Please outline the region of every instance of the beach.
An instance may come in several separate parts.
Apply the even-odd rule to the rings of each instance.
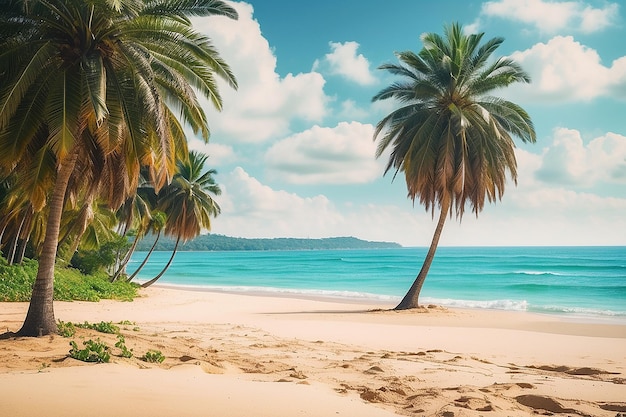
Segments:
[[[252,294],[238,294],[157,287],[142,290],[134,302],[55,302],[56,319],[74,323],[110,321],[118,325],[134,358],[122,358],[114,346],[118,336],[80,328],[73,337],[3,338],[0,342],[0,392],[3,416],[122,416],[127,415],[166,416],[394,416],[478,416],[577,415],[613,417],[626,411],[626,324],[622,321],[576,318],[511,311],[443,308],[436,306],[405,312],[390,311],[391,304]],[[68,357],[70,339],[78,343],[97,338],[111,346],[111,363],[89,364]],[[0,325],[5,333],[18,331],[27,311],[28,303],[0,303]],[[161,363],[149,363],[138,359],[149,350],[159,350],[166,359]]]

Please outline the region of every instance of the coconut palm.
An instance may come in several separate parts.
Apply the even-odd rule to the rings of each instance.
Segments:
[[[524,142],[535,142],[536,136],[530,117],[521,107],[511,102],[492,95],[493,92],[517,82],[529,83],[530,79],[525,71],[509,57],[493,58],[492,54],[503,42],[503,38],[493,38],[481,44],[484,33],[465,35],[459,23],[444,27],[444,37],[432,32],[422,37],[423,47],[419,53],[408,51],[396,54],[400,64],[385,64],[379,67],[401,78],[374,96],[373,101],[394,99],[399,106],[380,121],[375,130],[374,139],[378,141],[377,158],[390,149],[389,159],[384,173],[391,171],[404,172],[409,198],[415,202],[416,198],[434,217],[436,207],[441,211],[430,247],[420,271],[411,287],[396,309],[418,308],[419,294],[435,254],[446,218],[454,213],[460,221],[468,202],[477,217],[487,201],[492,202],[503,197],[508,172],[515,183],[518,179],[513,137],[518,137]]]
[[[221,102],[216,83],[217,75],[236,88],[234,76],[206,37],[193,30],[189,16],[221,15],[236,19],[236,11],[222,0],[5,0],[0,5],[0,75],[3,81],[0,87],[0,172],[12,172],[25,156],[37,152],[52,156],[54,163],[54,184],[46,199],[48,214],[38,271],[28,312],[19,334],[33,336],[53,333],[57,331],[52,302],[54,269],[61,219],[65,204],[87,185],[115,210],[137,187],[140,166],[147,166],[157,189],[165,185],[174,175],[177,160],[187,153],[184,123],[208,140],[209,132],[206,116],[196,96],[200,93],[221,110]]]
[[[131,282],[139,273],[148,262],[158,243],[166,223],[167,218],[166,214],[161,211],[156,210],[151,213],[151,218],[149,223],[145,232],[150,233],[154,236],[154,240],[151,246],[143,260],[133,273],[126,278],[126,282]],[[138,242],[139,235],[136,235],[132,250],[136,247],[135,242]]]
[[[217,202],[213,199],[213,195],[221,195],[221,190],[212,176],[217,172],[212,169],[203,172],[204,166],[208,156],[192,151],[189,155],[188,160],[178,161],[178,171],[172,182],[161,190],[158,197],[158,208],[167,215],[164,234],[177,237],[173,252],[167,264],[159,274],[141,286],[148,287],[158,280],[166,271],[172,263],[180,242],[184,242],[199,235],[202,229],[210,230],[211,226],[210,218],[218,216],[221,210]]]

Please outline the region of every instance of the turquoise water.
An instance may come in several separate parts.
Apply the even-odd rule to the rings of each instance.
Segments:
[[[594,317],[611,317],[626,320],[626,247],[439,247],[421,295],[421,303],[433,303],[447,306],[527,311]],[[289,251],[179,252],[166,274],[158,282],[162,284],[197,287],[214,290],[242,292],[261,292],[391,302],[398,302],[411,285],[425,256],[426,248],[399,248],[393,249],[359,250]],[[170,256],[170,252],[156,252],[139,275],[139,281],[150,279],[159,272]],[[132,272],[144,257],[146,252],[138,252],[133,257],[127,272]]]

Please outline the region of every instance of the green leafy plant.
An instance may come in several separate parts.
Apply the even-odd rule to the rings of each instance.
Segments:
[[[84,349],[79,349],[77,343],[74,341],[69,342],[72,347],[69,352],[70,357],[85,362],[108,363],[110,359],[109,347],[98,339],[95,341],[91,340],[83,341]]]
[[[106,322],[102,321],[98,323],[91,324],[85,321],[83,324],[78,324],[75,326],[82,328],[95,330],[102,333],[113,334],[118,334],[120,330],[118,326],[115,325],[111,322]]]
[[[121,280],[114,283],[109,282],[109,276],[104,272],[98,272],[92,275],[85,275],[73,268],[57,266],[55,272],[54,300],[69,301],[75,300],[86,301],[98,301],[102,299],[112,299],[124,301],[132,301],[137,295],[138,285]],[[0,302],[24,302],[30,300],[39,262],[25,258],[21,265],[8,265],[7,261],[0,254]]]
[[[156,350],[149,350],[141,359],[146,362],[155,363],[161,363],[163,362],[165,358],[160,351]]]
[[[74,336],[76,332],[76,329],[72,322],[64,322],[60,320],[58,322],[58,331],[60,336],[68,338]]]
[[[132,349],[129,350],[125,344],[125,339],[123,335],[119,334],[118,335],[118,340],[115,345],[115,346],[121,350],[121,356],[125,358],[130,358],[133,356]]]

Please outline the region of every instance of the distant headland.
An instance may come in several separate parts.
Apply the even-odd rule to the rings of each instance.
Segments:
[[[398,248],[402,247],[399,243],[391,242],[367,241],[352,237],[334,237],[314,239],[304,238],[246,238],[232,237],[216,234],[206,234],[197,237],[179,245],[178,251],[257,251],[280,250],[322,250],[345,249],[375,249]],[[155,250],[162,251],[168,251],[173,250],[176,240],[166,237],[160,237]],[[139,242],[136,251],[148,251],[154,242],[154,236],[147,236]]]

